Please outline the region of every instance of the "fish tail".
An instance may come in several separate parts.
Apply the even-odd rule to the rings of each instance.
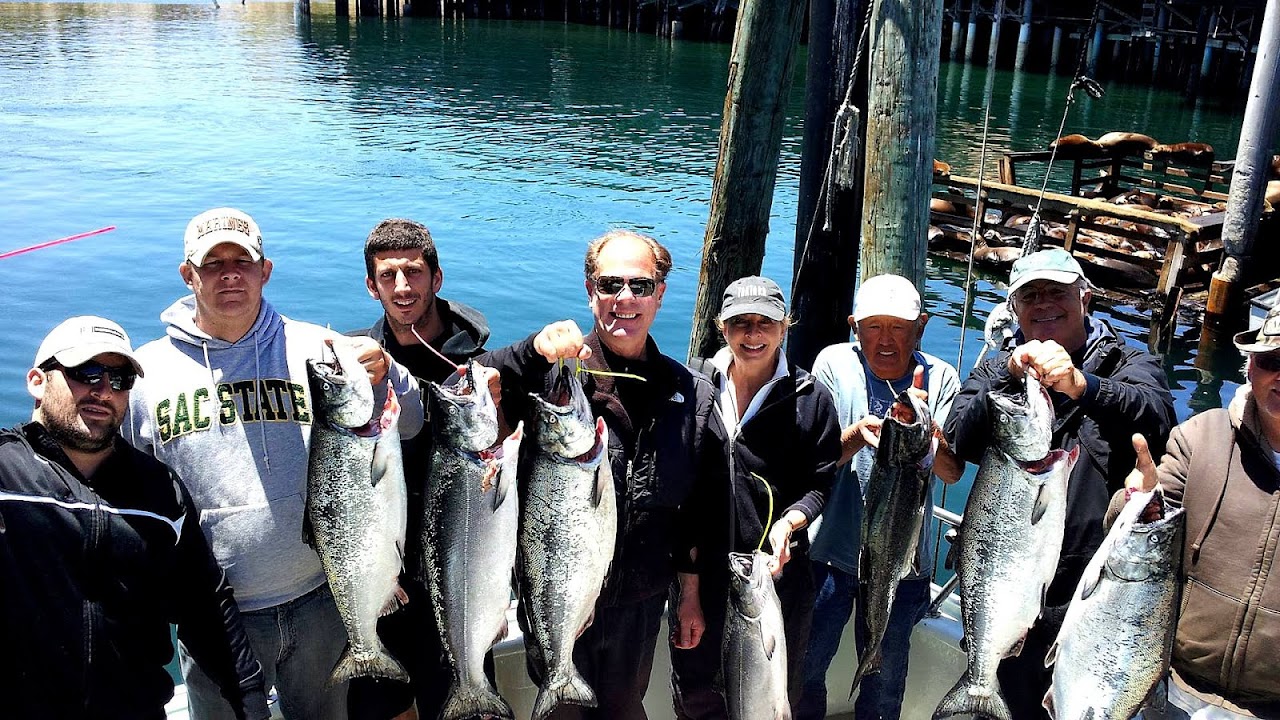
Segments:
[[[510,706],[487,682],[482,686],[463,686],[456,681],[449,691],[441,712],[440,720],[464,720],[475,717],[491,717],[512,720],[514,714]]]
[[[933,714],[933,720],[938,720],[957,715],[968,715],[984,717],[994,720],[1012,720],[1009,708],[998,688],[993,688],[990,694],[978,694],[967,670],[956,684],[944,697]]]
[[[539,691],[532,714],[532,720],[544,720],[558,706],[563,703],[569,703],[591,708],[597,707],[598,702],[595,693],[575,667],[570,666],[566,671],[559,673],[548,680]]]
[[[882,655],[879,645],[873,651],[866,653],[860,662],[854,677],[850,691],[849,697],[852,699],[859,686],[862,679],[867,675],[877,673],[880,671],[882,663]]]
[[[386,649],[380,645],[371,653],[354,654],[349,644],[335,666],[327,683],[329,687],[345,682],[356,677],[384,677],[409,683],[408,674],[400,663],[387,653]]]

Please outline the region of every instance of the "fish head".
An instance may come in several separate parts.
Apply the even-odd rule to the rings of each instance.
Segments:
[[[1127,524],[1120,531],[1107,559],[1107,569],[1109,573],[1124,580],[1135,582],[1160,579],[1179,569],[1185,529],[1185,513],[1183,509],[1170,506],[1164,501],[1161,492],[1134,495],[1130,502],[1137,502],[1143,510],[1150,504],[1159,505],[1160,517],[1150,522],[1142,522],[1142,517],[1122,517],[1116,521]]]
[[[766,604],[768,585],[772,585],[772,577],[768,568],[769,555],[758,550],[751,553],[731,552],[728,556],[730,575],[730,602],[737,613],[748,618],[758,618],[762,613]]]
[[[373,387],[354,347],[341,343],[326,342],[327,351],[320,359],[308,358],[306,362],[313,407],[317,416],[333,426],[351,429],[362,427],[370,423],[374,412],[374,398]],[[333,355],[330,361],[323,357],[329,354]]]
[[[879,449],[877,451],[877,461],[892,461],[901,463],[921,460],[931,449],[933,433],[933,422],[927,405],[909,391],[904,391],[897,396],[895,402],[886,414],[881,425]]]
[[[476,387],[474,362],[469,362],[442,383],[428,383],[431,419],[435,433],[449,444],[460,449],[475,452],[493,447],[498,440],[497,408],[487,387]]]
[[[988,392],[989,409],[992,420],[993,441],[1004,453],[1018,462],[1033,463],[1043,460],[1051,452],[1054,412],[1047,391],[1028,373],[1024,379],[1024,392],[1007,394],[998,392]]]
[[[552,388],[549,399],[533,394],[536,406],[538,441],[539,445],[553,454],[566,458],[577,458],[588,454],[595,448],[600,439],[594,414],[585,391],[575,372],[564,366],[553,369]]]

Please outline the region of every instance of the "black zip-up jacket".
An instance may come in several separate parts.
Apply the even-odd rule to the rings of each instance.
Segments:
[[[33,423],[0,432],[0,639],[0,716],[16,718],[164,718],[164,704],[173,696],[173,682],[164,666],[174,655],[168,624],[177,623],[180,637],[241,718],[269,718],[261,669],[246,640],[231,587],[212,556],[187,491],[167,467],[117,438],[114,450],[89,481],[84,478],[42,425]]]
[[[585,339],[594,354],[583,364],[590,369],[636,374],[647,379],[643,382],[633,379],[583,374],[583,383],[593,411],[609,428],[609,456],[618,504],[618,532],[611,568],[598,604],[608,607],[631,604],[666,592],[675,572],[673,555],[679,543],[676,527],[680,509],[696,482],[696,452],[712,411],[712,387],[707,379],[659,352],[655,342],[649,337],[645,361],[627,361],[604,349],[594,332]],[[484,355],[480,361],[502,372],[502,405],[509,423],[525,419],[527,428],[532,427],[530,392],[551,396],[551,364],[535,352],[532,337]],[[526,442],[523,447],[533,448],[536,443]]]
[[[461,363],[484,353],[483,345],[491,334],[485,318],[478,310],[464,304],[437,297],[435,302],[445,329],[428,343],[454,362]],[[423,517],[425,483],[434,447],[434,435],[430,430],[429,424],[413,438],[403,439],[401,445],[407,490],[408,524],[406,535],[410,540],[407,548],[406,567],[417,567],[419,544],[411,539],[421,537],[421,521]],[[399,363],[417,377],[422,388],[424,405],[429,416],[430,406],[426,382],[442,382],[454,373],[455,369],[421,344],[401,345],[387,326],[385,313],[371,327],[351,332],[347,335],[373,337]]]
[[[1092,317],[1087,344],[1071,360],[1085,374],[1087,389],[1079,401],[1051,391],[1056,416],[1052,446],[1069,451],[1078,446],[1081,452],[1068,483],[1066,528],[1058,574],[1048,591],[1046,606],[1064,606],[1069,600],[1081,573],[1104,537],[1102,522],[1112,494],[1123,486],[1125,478],[1136,464],[1130,436],[1139,432],[1147,438],[1154,457],[1160,457],[1176,418],[1167,378],[1157,358],[1143,350],[1127,346],[1106,322]],[[1012,337],[999,354],[976,367],[955,398],[944,431],[953,451],[966,461],[978,464],[992,435],[986,394],[993,390],[1009,393],[1017,392],[1021,385],[1006,369],[1011,350],[1022,340]]]
[[[727,574],[727,553],[754,551],[766,532],[772,492],[772,523],[793,509],[801,512],[810,523],[820,514],[833,482],[841,453],[840,430],[831,393],[801,368],[791,368],[791,372],[771,385],[758,412],[733,436],[726,426],[718,407],[713,411],[699,456],[699,479],[689,503],[688,522],[683,524],[697,550],[697,562],[687,563],[688,551],[677,553],[679,570],[717,578],[720,585]],[[794,533],[793,562],[803,563],[808,551],[807,533]],[[711,379],[713,388],[720,388],[722,373],[716,369]],[[770,484],[766,490],[760,479]],[[767,538],[763,550],[769,551]]]

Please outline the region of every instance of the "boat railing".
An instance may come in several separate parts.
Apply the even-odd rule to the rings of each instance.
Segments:
[[[939,536],[946,539],[949,545],[953,548],[958,530],[963,520],[963,516],[936,505],[932,507],[932,515],[939,523]],[[958,574],[953,573],[945,582],[939,585],[927,612],[927,617],[938,617],[941,613],[941,607],[956,590],[959,580]],[[935,563],[934,574],[934,583],[936,586],[939,572],[937,563]],[[950,563],[942,563],[945,568]]]

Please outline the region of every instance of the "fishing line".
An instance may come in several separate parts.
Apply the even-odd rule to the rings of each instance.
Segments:
[[[432,346],[424,339],[421,336],[413,325],[410,325],[409,328],[414,337],[425,347],[439,358],[455,368],[455,370],[461,369],[462,366],[453,361],[441,352]]]
[[[756,552],[760,552],[770,532],[771,526],[773,521],[774,505],[773,491],[769,483],[762,477],[753,471],[749,473],[764,485],[768,496],[768,508],[767,521],[764,525],[764,532],[756,548]]]
[[[989,98],[985,105],[982,142],[975,200],[975,209],[971,232],[971,250],[969,256],[965,287],[965,302],[962,314],[960,341],[956,368],[963,367],[963,360],[968,319],[972,308],[972,296],[974,263],[979,229],[983,207],[982,196],[984,185],[985,166],[987,155],[989,123],[991,104]]]
[[[82,233],[69,236],[46,242],[40,243],[11,251],[0,253],[0,260],[6,259],[34,251],[81,239],[106,233],[115,230],[116,226],[113,225]]]
[[[588,368],[580,361],[575,359],[576,366],[574,371],[576,376],[584,372],[591,375],[631,379],[643,382],[647,382],[647,378],[635,374],[622,372],[601,370]],[[561,368],[564,366],[564,357],[558,360]]]

